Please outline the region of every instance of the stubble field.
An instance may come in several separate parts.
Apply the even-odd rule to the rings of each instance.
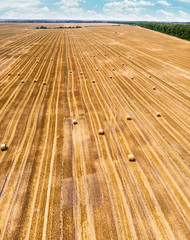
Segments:
[[[0,239],[52,239],[71,240],[86,239],[113,240],[139,239],[188,240],[190,235],[190,100],[190,42],[138,27],[124,26],[91,27],[78,29],[56,29],[36,30],[26,27],[21,34],[6,35],[8,24],[5,28],[4,36],[0,36],[0,144],[6,143],[9,149],[0,152]],[[132,153],[137,161],[129,161],[127,156]],[[101,127],[104,131],[105,135],[98,135]],[[79,124],[72,124],[75,118]],[[15,24],[16,33],[20,28]],[[131,120],[127,120],[127,115],[131,115]],[[158,111],[162,117],[156,116]]]

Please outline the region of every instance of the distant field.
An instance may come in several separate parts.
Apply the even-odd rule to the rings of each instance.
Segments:
[[[0,144],[6,143],[9,149],[0,152],[0,239],[70,240],[79,239],[120,240],[143,239],[147,240],[164,239],[189,240],[190,232],[190,71],[190,42],[139,27],[127,26],[98,27],[75,29],[55,29],[37,30],[33,28],[44,24],[0,24]],[[49,26],[69,26],[74,24],[46,24]],[[133,154],[136,161],[129,161],[128,154]],[[104,135],[99,135],[99,129],[103,129]],[[77,124],[73,124],[73,119],[77,119]],[[129,114],[132,120],[127,120]]]

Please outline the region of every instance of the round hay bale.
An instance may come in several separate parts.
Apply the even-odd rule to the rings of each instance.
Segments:
[[[153,90],[156,90],[156,88],[157,87],[153,86]]]
[[[151,78],[151,74],[149,77]]]
[[[127,115],[127,120],[132,120],[131,116],[129,115]]]
[[[103,129],[99,129],[99,135],[104,135],[104,133]]]
[[[112,76],[109,77],[112,78]]]
[[[83,72],[80,72],[80,75],[83,75]]]
[[[43,82],[43,85],[46,85],[46,82]]]
[[[115,71],[114,67],[112,70]]]
[[[98,68],[95,70],[98,71]]]
[[[74,71],[70,70],[70,74],[71,73]]]
[[[132,76],[131,79],[134,79]]]
[[[21,73],[17,73],[18,77],[20,74]]]
[[[8,73],[8,75],[11,75],[11,73]]]
[[[7,148],[6,144],[1,144],[1,151],[4,151],[8,149],[8,146]]]
[[[157,117],[161,117],[161,115],[158,111],[156,114]]]
[[[24,80],[22,80],[21,83],[24,83]]]
[[[37,80],[35,79],[32,81],[37,82]]]
[[[135,161],[135,158],[133,154],[129,154],[128,156],[128,160],[131,161]]]
[[[73,122],[74,126],[75,125],[78,123],[76,119],[74,119]]]
[[[123,66],[126,64],[122,63]]]
[[[95,83],[95,80],[92,80],[92,83]]]

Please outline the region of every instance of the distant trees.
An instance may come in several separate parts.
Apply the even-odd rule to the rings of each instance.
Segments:
[[[153,30],[164,33],[184,39],[189,40],[190,40],[190,24],[181,24],[163,23],[159,23],[143,22],[139,22],[138,24],[139,26]]]
[[[39,26],[41,27],[37,27],[34,29],[47,29],[47,27],[43,26]]]
[[[72,26],[74,27],[70,26],[68,27],[60,26],[59,27],[55,27],[52,29],[66,29],[70,28],[68,29],[77,28],[83,28],[80,26],[74,26],[76,27]],[[35,27],[35,29],[51,29],[53,28],[48,28],[44,26],[39,26],[41,27],[37,26],[39,27]]]

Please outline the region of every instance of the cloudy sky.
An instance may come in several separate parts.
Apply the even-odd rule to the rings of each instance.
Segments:
[[[68,19],[91,20],[125,20],[170,21],[190,21],[190,0],[56,0],[0,0],[0,18],[3,19],[7,18],[26,19]]]

